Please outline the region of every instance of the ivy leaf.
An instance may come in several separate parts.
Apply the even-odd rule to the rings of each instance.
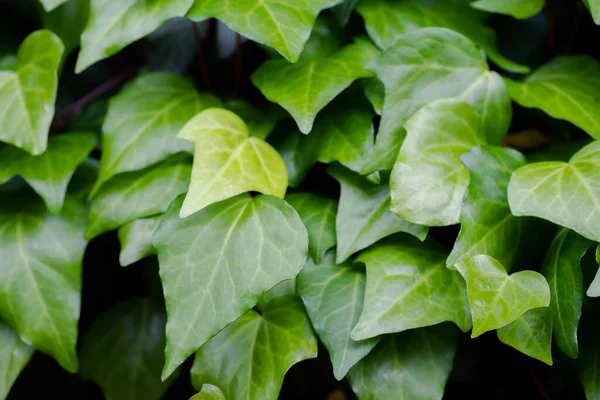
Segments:
[[[600,297],[600,267],[597,271],[595,276],[593,280],[588,288],[586,292],[587,297]],[[598,263],[598,258],[596,260]],[[598,255],[598,251],[597,249],[597,253]]]
[[[157,254],[152,242],[152,236],[159,224],[161,216],[155,216],[153,217],[137,219],[121,227],[118,231],[118,237],[121,244],[121,249],[119,257],[119,262],[121,266],[128,266],[146,257]]]
[[[171,205],[154,234],[153,241],[158,253],[161,278],[166,301],[168,318],[167,327],[166,363],[163,372],[163,378],[167,377],[191,354],[213,336],[256,304],[264,292],[278,283],[296,276],[304,264],[308,250],[308,238],[303,223],[293,208],[283,201],[274,197],[262,195],[255,197],[243,194],[209,206],[193,215],[182,219],[178,215],[182,201],[181,197]]]
[[[547,307],[550,302],[550,289],[544,277],[535,271],[522,271],[508,275],[503,266],[495,259],[486,255],[478,255],[454,264],[467,283],[467,290],[473,322],[473,329],[471,337],[476,337],[488,331],[500,328],[516,320],[528,310],[539,307]]]
[[[49,12],[63,4],[67,2],[69,2],[69,0],[40,0],[44,8],[47,12]]]
[[[596,0],[584,0],[584,3],[590,12],[593,18],[596,25],[600,25],[600,1]]]
[[[456,98],[466,101],[477,111],[479,123],[485,136],[490,144],[498,144],[507,131],[511,120],[511,103],[504,83],[497,73],[489,71],[487,64],[478,49],[465,37],[455,32],[441,28],[429,28],[399,36],[397,41],[369,66],[385,86],[385,97],[381,122],[374,151],[360,173],[367,174],[380,169],[391,169],[406,133],[401,128],[412,115],[422,107],[436,100]]]
[[[474,147],[486,142],[485,136],[480,128],[478,116],[471,106],[459,100],[451,99],[436,101],[423,107],[408,120],[405,126],[407,134],[394,165],[390,179],[391,195],[391,210],[402,218],[415,223],[432,226],[446,226],[459,222],[462,201],[469,183],[469,172],[461,161],[460,156]]]
[[[226,399],[276,400],[285,374],[291,366],[303,360],[317,357],[317,342],[301,302],[298,298],[291,296],[273,300],[264,309],[261,315],[252,310],[242,316],[201,347],[197,353],[191,373],[193,385],[197,388],[208,382],[221,387]]]
[[[354,9],[358,2],[358,0],[345,0],[340,4],[339,4],[332,9],[333,12],[337,18],[339,23],[342,25],[346,25],[348,22]]]
[[[175,198],[186,191],[190,180],[191,168],[188,158],[176,156],[155,166],[138,171],[123,173],[114,177],[101,187],[92,200],[90,207],[86,232],[86,238],[91,239],[102,233],[118,228],[138,218],[152,216],[164,212]]]
[[[508,197],[512,213],[517,216],[527,215],[542,218],[571,229],[593,241],[600,241],[600,226],[595,222],[600,213],[600,172],[598,168],[600,161],[600,141],[595,141],[578,151],[568,162],[544,162],[529,164],[520,168],[512,175],[508,189]],[[577,198],[577,207],[571,206],[570,201]]]
[[[551,352],[551,348],[554,313],[550,307],[530,309],[515,321],[497,330],[497,334],[500,341],[531,357],[535,358],[549,365],[553,364]]]
[[[541,271],[549,284],[551,296],[550,307],[554,312],[554,337],[559,348],[571,358],[578,358],[578,348],[577,331],[581,312],[583,296],[583,279],[580,264],[581,259],[591,245],[590,241],[570,230],[563,228],[558,233],[551,244],[543,264]]]
[[[236,99],[225,104],[226,108],[238,115],[247,124],[250,135],[263,140],[271,133],[284,112],[272,107],[269,111],[265,112],[244,101]]]
[[[22,370],[27,364],[33,354],[33,349],[21,341],[12,329],[0,321],[0,399],[5,399],[10,391],[12,385]]]
[[[160,373],[164,361],[165,327],[166,317],[163,306],[150,299],[135,299],[118,304],[99,316],[85,333],[82,340],[81,357],[81,377],[85,380],[93,381],[101,387],[107,399],[114,400],[159,400],[166,391],[172,381],[161,382]]]
[[[325,265],[306,265],[297,277],[297,290],[305,305],[313,327],[328,351],[331,359],[335,378],[339,380],[343,379],[351,368],[371,351],[381,338],[358,341],[351,340],[350,332],[358,320],[362,310],[365,292],[365,273],[347,266]]]
[[[87,156],[96,144],[95,134],[79,132],[73,132],[55,136],[51,139],[45,152],[37,156],[31,155],[25,151],[15,147],[9,146],[0,149],[0,183],[4,183],[13,176],[20,175],[43,199],[51,213],[58,214],[62,208],[68,185],[77,167]]]
[[[309,248],[311,256],[317,264],[321,262],[321,259],[327,250],[336,245],[336,240],[335,221],[337,204],[334,200],[307,193],[299,193],[286,196],[285,200],[296,210],[303,222],[308,232],[309,242]]]
[[[543,0],[478,0],[471,3],[472,7],[488,12],[504,14],[512,16],[518,19],[526,19],[536,15],[543,9],[545,1]]]
[[[352,339],[360,340],[388,333],[400,332],[405,330],[438,324],[445,321],[453,321],[465,332],[471,328],[471,319],[465,284],[459,273],[446,268],[447,252],[433,240],[428,240],[423,243],[407,235],[399,235],[374,245],[360,253],[355,262],[365,263],[367,274],[367,284],[365,296],[365,304],[359,320],[352,332]]]
[[[507,87],[512,98],[519,104],[524,107],[540,109],[552,117],[568,121],[579,127],[596,139],[600,139],[600,113],[597,108],[598,100],[600,96],[600,63],[588,55],[575,55],[558,57],[541,67],[521,82],[505,79]]]
[[[288,184],[287,170],[279,153],[267,143],[260,139],[250,136],[248,128],[242,119],[229,110],[213,108],[200,113],[184,126],[178,137],[191,141],[195,144],[194,161],[190,186],[180,213],[181,217],[186,217],[213,203],[250,191],[255,191],[283,198]]]
[[[0,102],[3,106],[4,111],[0,119],[0,140],[19,147],[33,155],[40,155],[46,150],[48,132],[54,113],[54,106],[58,83],[57,72],[64,48],[59,38],[53,33],[47,30],[39,30],[29,35],[20,46],[14,71],[0,71]]]
[[[96,193],[103,183],[116,174],[143,169],[179,152],[192,152],[193,147],[186,141],[176,138],[177,134],[191,118],[204,109],[220,105],[220,100],[210,95],[199,95],[191,83],[179,76],[163,73],[151,73],[137,78],[118,94],[110,100],[107,114],[103,126],[102,154],[100,174],[92,195]]]
[[[190,398],[189,400],[226,400],[225,396],[219,388],[213,385],[209,384],[205,384],[201,386],[201,391]]]
[[[358,78],[372,76],[371,72],[365,70],[364,66],[377,56],[379,50],[366,39],[359,38],[352,44],[346,46],[339,51],[327,57],[312,58],[293,64],[283,60],[272,60],[264,63],[252,74],[252,81],[260,90],[267,99],[280,105],[290,113],[295,120],[301,132],[307,134],[312,130],[314,121],[319,111]]]
[[[411,330],[398,334],[385,336],[373,351],[350,371],[349,378],[351,387],[360,400],[386,400],[398,398],[405,400],[441,400],[444,393],[444,387],[452,369],[454,356],[457,348],[457,332],[449,325],[441,325],[433,327]]]
[[[174,17],[185,15],[194,0],[158,0],[150,2],[143,0],[128,0],[116,2],[112,0],[91,0],[91,5],[89,19],[81,38],[81,51],[77,60],[75,71],[79,73],[98,61],[111,56],[115,54],[129,44],[147,35],[156,29],[167,20]]]
[[[336,257],[336,263],[341,264],[354,253],[367,247],[385,237],[398,232],[406,232],[422,240],[426,237],[428,230],[426,226],[417,225],[406,221],[389,211],[390,201],[389,187],[385,184],[374,185],[357,175],[341,167],[333,166],[328,171],[340,184],[341,190],[336,220],[337,250]]]
[[[0,317],[17,332],[19,336],[33,347],[54,357],[65,370],[74,374],[79,367],[75,349],[80,308],[81,276],[81,265],[86,243],[84,239],[85,209],[75,200],[67,196],[61,215],[53,215],[47,211],[43,203],[34,197],[17,193],[4,196],[0,204],[0,224],[3,228],[0,232],[0,252],[3,256],[0,260]]]
[[[594,338],[591,342],[585,343],[585,346],[579,359],[579,377],[585,393],[586,399],[595,400],[599,398],[600,394],[600,344],[597,338]]]
[[[196,0],[188,13],[188,17],[194,20],[216,18],[225,23],[231,29],[252,40],[269,46],[275,49],[290,62],[297,62],[303,48],[309,37],[317,16],[322,10],[334,6],[343,0],[312,0],[295,3],[293,7],[283,4],[278,0],[263,0],[259,2],[252,0],[239,0],[231,4],[218,0]]]
[[[80,41],[80,37],[87,23],[90,9],[90,1],[69,1],[65,2],[58,7],[43,15],[43,24],[44,28],[53,31],[61,40],[64,46],[64,51],[63,56],[67,55],[73,50],[79,46]]]

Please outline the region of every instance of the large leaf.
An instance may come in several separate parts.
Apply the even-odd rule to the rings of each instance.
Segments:
[[[524,19],[529,18],[539,13],[544,6],[545,0],[477,0],[470,4],[473,7],[481,10],[495,13],[506,14],[518,19]]]
[[[485,255],[478,255],[459,262],[455,266],[467,283],[467,290],[473,322],[472,337],[476,337],[487,331],[500,328],[516,320],[528,310],[539,307],[547,307],[550,303],[550,289],[544,277],[535,271],[522,271],[509,275],[501,264],[492,257]]]
[[[490,144],[498,144],[507,131],[511,118],[511,103],[504,83],[497,73],[489,71],[487,64],[478,49],[466,38],[455,32],[440,28],[427,28],[398,37],[394,44],[383,53],[370,67],[385,86],[385,98],[382,117],[375,148],[368,162],[363,168],[362,173],[370,173],[379,169],[390,169],[393,165],[405,135],[402,128],[408,118],[425,105],[436,100],[454,98],[462,99],[472,105],[477,112],[482,131]]]
[[[460,156],[475,146],[486,143],[485,135],[480,127],[478,116],[471,106],[459,100],[451,99],[436,101],[422,108],[409,119],[405,126],[407,134],[394,165],[390,179],[391,195],[391,210],[404,219],[415,223],[433,226],[445,226],[459,222],[462,201],[469,183],[469,172],[461,161]]]
[[[586,146],[574,155],[568,163],[562,162],[544,162],[529,164],[519,169],[512,175],[508,189],[508,197],[512,213],[518,216],[526,215],[539,217],[574,230],[583,236],[596,242],[600,241],[600,226],[597,222],[600,215],[600,141],[596,141]],[[576,206],[571,202],[576,199]]]
[[[191,372],[193,385],[197,388],[209,383],[220,387],[227,399],[268,400],[276,400],[285,374],[291,366],[305,359],[317,357],[317,342],[300,300],[291,296],[272,300],[259,314],[252,310],[240,317],[199,349]]]
[[[446,267],[447,252],[438,244],[432,240],[421,242],[407,235],[399,235],[374,245],[360,253],[355,262],[365,263],[367,274],[367,284],[365,296],[365,304],[359,320],[352,332],[352,338],[358,340],[400,331],[438,324],[445,321],[453,321],[465,332],[471,328],[471,319],[465,283],[460,274]]]
[[[252,76],[252,81],[270,101],[278,103],[292,115],[296,121],[301,132],[306,134],[311,132],[314,120],[318,112],[355,80],[359,78],[371,76],[371,72],[364,69],[365,65],[374,59],[378,53],[377,48],[364,39],[359,39],[354,43],[346,46],[338,52],[326,57],[313,58],[293,64],[283,60],[273,60],[263,63]]]
[[[225,23],[233,30],[254,41],[273,47],[290,62],[297,61],[310,34],[318,14],[322,10],[333,6],[343,0],[305,0],[291,4],[283,3],[279,0],[237,0],[231,3],[220,0],[196,0],[188,13],[188,17],[194,20],[213,18],[217,18]]]
[[[175,198],[186,191],[190,180],[191,166],[188,158],[176,156],[159,164],[142,170],[120,174],[114,177],[101,187],[91,202],[86,233],[88,239],[93,238],[104,232],[118,228],[138,218],[152,216],[164,212]]]
[[[412,330],[398,334],[385,336],[375,349],[352,369],[349,374],[350,383],[359,400],[388,400],[392,399],[415,400],[441,400],[444,393],[444,387],[452,369],[454,356],[457,348],[457,338],[456,331],[449,326],[443,325],[422,329]]]
[[[0,102],[3,106],[3,110],[0,116],[0,140],[19,147],[33,155],[38,155],[46,151],[48,131],[54,114],[54,107],[58,83],[57,71],[63,52],[63,46],[59,38],[53,33],[47,30],[40,30],[29,35],[20,46],[14,71],[0,71]]]
[[[181,217],[186,217],[213,203],[250,191],[255,191],[283,198],[287,189],[288,180],[286,167],[279,153],[266,142],[256,137],[250,136],[247,125],[234,113],[225,109],[212,108],[200,113],[185,125],[177,136],[195,143],[194,161],[190,186],[180,213]]]
[[[512,98],[523,107],[535,108],[540,109],[552,117],[569,121],[582,129],[595,139],[600,139],[600,112],[597,106],[600,95],[600,63],[592,57],[585,55],[577,55],[573,56],[563,56],[555,59],[541,67],[521,82],[506,79],[507,87]]]
[[[153,241],[158,253],[161,278],[166,301],[168,318],[167,327],[166,363],[163,372],[163,378],[167,377],[191,354],[222,329],[256,304],[264,292],[282,281],[296,277],[304,264],[308,251],[308,238],[303,223],[293,208],[282,200],[264,195],[254,197],[244,194],[207,207],[192,216],[183,219],[178,216],[182,198],[177,199],[164,216],[154,235]]]
[[[91,6],[90,13],[87,25],[81,36],[81,51],[77,59],[76,72],[81,72],[93,64],[116,53],[129,44],[149,34],[170,18],[185,15],[194,0],[124,0],[120,1],[108,0],[91,0]]]
[[[297,278],[297,290],[305,305],[313,326],[329,353],[336,379],[341,380],[354,365],[371,351],[381,338],[376,338],[360,341],[356,341],[350,338],[351,331],[358,320],[362,310],[365,292],[365,273],[348,266],[322,265],[307,264]]]
[[[0,321],[0,399],[5,399],[9,392],[12,385],[33,354],[33,349],[21,341],[12,329]]]
[[[537,359],[549,365],[552,365],[551,345],[552,339],[553,321],[554,313],[551,308],[546,307],[530,309],[515,321],[497,330],[497,334],[500,341],[512,347],[529,356]]]
[[[68,185],[77,167],[87,156],[96,144],[95,134],[78,132],[58,135],[51,139],[45,152],[38,156],[34,156],[16,147],[8,146],[0,149],[0,183],[4,183],[10,178],[19,174],[44,200],[49,210],[53,213],[59,213],[62,208]]]
[[[50,11],[67,2],[71,0],[40,0],[46,11]]]
[[[78,370],[78,362],[75,348],[77,337],[77,328],[80,311],[81,265],[86,243],[84,239],[85,219],[85,209],[75,200],[67,196],[61,215],[53,215],[47,211],[43,203],[34,197],[15,193],[5,194],[0,202],[0,304],[0,317],[14,329],[20,337],[35,348],[53,356],[63,368],[72,373]]]
[[[600,1],[598,0],[584,0],[584,3],[589,10],[593,18],[595,23],[600,26]]]
[[[165,327],[166,317],[163,305],[149,299],[136,299],[116,305],[100,315],[88,329],[82,338],[81,359],[81,378],[93,381],[101,387],[107,400],[159,400],[172,381],[162,382],[160,373],[164,362]]]
[[[550,307],[554,312],[554,336],[558,347],[570,357],[577,358],[578,354],[578,348],[577,331],[581,314],[583,295],[583,279],[580,264],[581,259],[591,245],[590,241],[570,230],[563,228],[558,232],[549,249],[543,264],[541,272],[546,278],[550,288],[551,298]]]
[[[339,166],[333,166],[329,171],[332,176],[340,182],[341,190],[336,220],[337,247],[336,251],[336,263],[340,264],[354,253],[367,247],[379,240],[394,233],[401,232],[406,232],[422,240],[426,237],[428,231],[427,227],[407,222],[389,211],[390,201],[389,187],[385,184],[377,185],[372,184],[363,178]]]
[[[152,236],[159,224],[161,216],[156,216],[152,217],[137,219],[121,227],[118,232],[119,241],[121,245],[121,249],[119,257],[119,262],[121,266],[128,266],[146,257],[157,254],[152,242]]]

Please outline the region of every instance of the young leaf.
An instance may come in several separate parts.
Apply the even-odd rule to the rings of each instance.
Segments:
[[[473,322],[472,338],[476,337],[488,331],[500,328],[516,320],[529,309],[540,307],[547,307],[550,303],[550,289],[544,277],[535,271],[522,271],[508,275],[503,266],[495,259],[486,255],[478,255],[454,264],[467,283],[467,290]]]
[[[317,16],[322,10],[334,6],[343,0],[314,0],[298,2],[292,6],[276,0],[238,0],[233,3],[228,3],[221,0],[196,0],[188,13],[188,17],[194,20],[217,18],[227,24],[229,28],[252,40],[272,47],[290,62],[296,62],[300,55],[305,44],[309,37]]]
[[[451,225],[459,222],[462,201],[469,183],[469,173],[460,159],[461,155],[475,146],[486,143],[485,135],[480,127],[478,116],[471,106],[459,100],[450,99],[436,101],[423,107],[408,120],[405,126],[407,134],[394,165],[390,179],[391,195],[391,210],[402,218],[415,223],[432,226],[440,226]]]
[[[121,244],[121,249],[119,257],[119,262],[121,266],[128,266],[146,257],[156,254],[156,251],[152,243],[152,236],[160,221],[161,216],[155,216],[153,217],[137,219],[121,227],[118,231],[118,237]]]
[[[79,73],[98,61],[113,55],[129,44],[147,35],[156,29],[168,19],[179,16],[184,16],[190,7],[194,0],[158,0],[150,2],[143,0],[126,0],[116,2],[112,0],[91,0],[91,6],[89,19],[86,27],[81,36],[81,51],[78,57],[75,71]]]
[[[336,245],[336,240],[335,221],[337,204],[334,200],[307,193],[299,193],[286,196],[285,200],[296,210],[303,222],[308,232],[309,242],[309,248],[311,256],[317,264],[321,262],[321,259],[327,250]]]
[[[189,400],[226,400],[225,396],[219,388],[213,385],[209,384],[203,384],[200,392],[191,397]]]
[[[551,350],[554,313],[550,307],[530,309],[515,321],[497,330],[497,334],[500,341],[531,357],[535,358],[549,365],[553,364]]]
[[[584,0],[584,3],[590,12],[596,25],[600,25],[600,1],[598,0]]]
[[[441,28],[427,28],[403,35],[374,62],[370,66],[385,87],[385,98],[382,117],[375,148],[361,172],[366,175],[379,169],[391,169],[396,158],[406,132],[402,128],[409,117],[422,107],[436,100],[455,98],[464,100],[477,111],[479,123],[485,136],[490,144],[498,144],[506,133],[511,119],[511,102],[502,79],[498,74],[489,71],[486,62],[476,47],[466,38],[455,32]]]
[[[179,76],[163,73],[151,73],[137,78],[118,94],[110,100],[107,114],[103,126],[102,152],[100,175],[93,192],[94,195],[102,184],[116,174],[143,169],[179,152],[192,152],[193,147],[186,141],[176,138],[177,134],[190,119],[203,109],[220,106],[220,100],[210,95],[199,95],[191,83]]]
[[[198,388],[207,383],[216,384],[223,392],[226,399],[276,400],[285,374],[290,367],[303,360],[317,357],[317,342],[301,302],[298,298],[290,296],[273,300],[263,311],[261,315],[252,310],[242,316],[224,329],[199,349],[191,372],[193,385]]]
[[[71,0],[40,0],[46,11],[48,12]]]
[[[508,189],[508,197],[512,213],[517,216],[534,216],[545,219],[573,230],[592,241],[600,241],[600,225],[595,222],[600,215],[600,145],[600,141],[595,141],[583,148],[572,157],[568,163],[562,162],[544,162],[529,164],[520,168],[512,175]],[[575,208],[571,203],[573,199],[578,200]]]
[[[365,296],[365,304],[358,322],[352,332],[352,339],[359,340],[373,337],[387,333],[391,333],[438,324],[445,321],[451,321],[458,325],[465,332],[471,328],[471,319],[465,283],[459,273],[446,268],[447,252],[433,240],[428,240],[423,243],[407,235],[399,235],[376,244],[361,252],[355,261],[365,263],[367,274],[367,284]]]
[[[80,308],[81,265],[86,244],[84,239],[85,219],[85,209],[75,200],[67,196],[61,215],[52,215],[46,209],[43,203],[34,197],[17,194],[8,195],[4,194],[0,206],[0,252],[4,256],[0,257],[0,317],[16,331],[19,336],[33,347],[54,357],[61,366],[69,372],[75,373],[79,367],[75,349]]]
[[[541,67],[521,82],[505,79],[511,97],[523,107],[540,109],[552,117],[569,121],[582,129],[596,139],[600,139],[600,112],[597,107],[597,103],[600,96],[600,63],[592,57],[586,55],[561,56]]]
[[[20,175],[43,199],[51,213],[58,214],[62,208],[64,200],[70,180],[79,164],[84,160],[96,144],[96,138],[93,133],[73,132],[55,136],[51,139],[45,152],[38,156],[34,156],[16,147],[8,146],[0,149],[0,183],[4,183],[13,176]]]
[[[255,197],[244,194],[209,206],[193,215],[183,219],[178,216],[182,201],[181,197],[174,202],[163,218],[153,237],[153,241],[158,253],[161,278],[166,301],[168,318],[167,327],[166,363],[163,372],[163,378],[167,377],[191,354],[222,329],[256,304],[264,292],[278,283],[296,276],[304,264],[308,251],[308,239],[305,227],[294,209],[282,200],[269,196],[262,195]]]
[[[313,327],[328,351],[331,359],[335,378],[341,381],[355,364],[369,353],[378,342],[380,338],[376,338],[360,341],[351,340],[350,334],[352,329],[358,320],[363,307],[365,291],[365,274],[349,266],[323,265],[306,265],[297,277],[297,290],[305,305]]]
[[[518,19],[527,19],[539,13],[543,9],[545,1],[543,0],[478,0],[471,3],[471,6],[477,9],[494,13],[506,14]]]
[[[59,38],[53,33],[47,30],[39,30],[29,35],[20,46],[14,71],[0,71],[0,102],[3,106],[3,112],[0,118],[0,140],[19,147],[33,155],[40,155],[46,150],[48,132],[54,113],[54,107],[58,83],[57,72],[64,48]]]
[[[319,111],[358,78],[372,76],[371,72],[364,69],[365,65],[374,59],[379,52],[368,40],[359,38],[355,43],[348,45],[329,57],[319,57],[306,60],[293,64],[283,60],[272,60],[264,63],[252,74],[252,81],[261,91],[265,97],[271,101],[279,104],[291,114],[297,123],[301,132],[307,134],[312,130],[314,120]]]
[[[427,227],[407,222],[389,211],[390,201],[389,187],[385,184],[374,185],[357,175],[339,166],[332,166],[328,171],[340,184],[341,190],[336,220],[337,250],[336,257],[336,263],[341,264],[354,253],[367,247],[379,240],[394,233],[401,232],[406,232],[424,241],[428,231]]]
[[[452,369],[453,361],[457,346],[457,337],[455,329],[447,325],[441,325],[433,327],[411,330],[398,334],[385,336],[375,349],[364,359],[357,364],[349,373],[349,379],[352,389],[360,400],[387,400],[400,398],[404,400],[441,400],[444,393],[444,387]]]
[[[182,218],[190,215],[213,203],[250,191],[256,191],[282,198],[285,194],[288,185],[287,170],[279,153],[267,143],[255,137],[249,136],[249,131],[244,121],[232,112],[224,109],[212,108],[198,114],[184,126],[178,137],[191,141],[195,146],[194,161],[190,186],[180,213]]]
[[[164,361],[165,328],[166,317],[163,305],[149,299],[135,299],[116,305],[98,317],[82,337],[81,360],[81,379],[93,381],[101,387],[107,399],[116,400],[159,400],[172,381],[161,382],[160,374]]]
[[[9,392],[12,385],[22,370],[27,364],[33,354],[33,349],[21,341],[12,329],[0,321],[0,399],[5,399]]]

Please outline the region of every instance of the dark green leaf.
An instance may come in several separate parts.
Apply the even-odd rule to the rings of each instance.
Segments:
[[[161,216],[159,216],[137,219],[121,227],[118,232],[119,240],[121,244],[121,249],[119,257],[119,262],[121,266],[128,266],[146,257],[157,254],[152,242],[152,236],[160,221]]]
[[[553,364],[551,352],[551,348],[554,314],[550,307],[530,309],[515,321],[497,330],[497,334],[500,341],[531,357],[535,358],[549,365]]]
[[[539,13],[544,6],[545,0],[477,0],[470,4],[473,7],[481,10],[490,12],[510,15],[514,17],[514,18],[523,19],[529,18]]]
[[[12,385],[22,370],[27,364],[33,354],[33,349],[21,341],[12,329],[0,321],[0,399],[5,399],[9,392]]]

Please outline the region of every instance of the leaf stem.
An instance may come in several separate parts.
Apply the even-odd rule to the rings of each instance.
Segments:
[[[214,19],[209,19],[206,23],[206,29],[204,35],[202,36],[199,29],[198,24],[193,21],[189,21],[192,23],[195,45],[197,50],[199,67],[200,81],[203,89],[210,93],[212,92],[207,70],[206,61],[204,50],[203,42],[209,34],[211,30]]]
[[[242,86],[243,54],[241,44],[241,36],[238,32],[236,35],[236,48],[235,71],[235,80],[234,97],[237,97],[240,90]]]
[[[580,24],[581,18],[583,14],[583,9],[584,7],[582,2],[578,2],[576,5],[577,9],[577,12],[575,20],[565,46],[564,53],[570,53],[572,49],[577,32]]]
[[[540,393],[544,400],[551,400],[551,398],[550,397],[541,384],[538,379],[532,368],[528,368],[528,371],[536,387]]]

